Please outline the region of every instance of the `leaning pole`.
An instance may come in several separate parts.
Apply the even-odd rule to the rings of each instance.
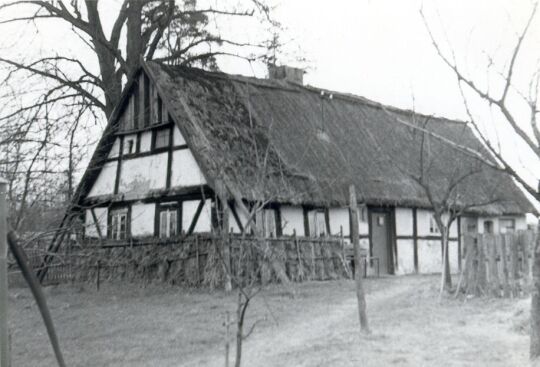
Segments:
[[[0,177],[0,367],[9,367],[9,344],[8,319],[8,290],[7,267],[7,256],[8,252],[7,239],[7,211],[6,194],[7,182]]]

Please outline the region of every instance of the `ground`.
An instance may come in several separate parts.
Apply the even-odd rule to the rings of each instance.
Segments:
[[[353,281],[310,282],[294,285],[295,298],[281,286],[270,286],[259,295],[249,309],[249,323],[266,318],[245,343],[243,366],[513,366],[527,366],[529,338],[526,333],[527,300],[461,299],[446,297],[439,303],[437,299],[438,276],[401,276],[366,280],[368,314],[372,335],[360,336]],[[134,284],[104,284],[98,292],[92,284],[48,287],[46,292],[68,366],[224,366],[225,311],[234,313],[236,296],[220,291],[197,291],[159,285],[142,287]],[[10,322],[13,366],[55,366],[52,354],[38,311],[27,289],[13,287],[10,291]]]

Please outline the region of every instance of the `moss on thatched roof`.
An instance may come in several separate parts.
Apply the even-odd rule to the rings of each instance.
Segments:
[[[346,205],[348,185],[352,183],[356,186],[359,198],[368,204],[430,207],[423,189],[410,177],[409,172],[419,172],[419,138],[422,134],[398,122],[398,118],[417,124],[429,120],[426,128],[441,136],[480,152],[489,160],[489,155],[467,125],[462,122],[420,115],[379,104],[360,97],[328,91],[321,98],[321,90],[284,81],[250,78],[181,67],[174,67],[148,62],[143,67],[156,85],[174,119],[180,128],[211,185],[216,178],[220,178],[247,200],[262,199],[285,203],[320,205]],[[489,214],[515,214],[535,211],[511,178],[484,165],[480,165],[477,172],[461,182],[456,199],[462,206],[498,200],[471,210]],[[436,196],[442,196],[452,177],[464,169],[476,169],[479,165],[477,160],[435,139],[429,139],[430,158],[429,176]]]

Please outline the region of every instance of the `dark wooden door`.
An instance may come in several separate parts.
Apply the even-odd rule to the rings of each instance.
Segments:
[[[370,215],[371,244],[372,254],[371,256],[378,258],[380,270],[380,274],[392,274],[393,272],[391,247],[390,238],[390,212],[371,212]]]

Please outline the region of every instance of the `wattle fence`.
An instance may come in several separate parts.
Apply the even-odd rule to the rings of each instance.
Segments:
[[[218,288],[223,286],[226,276],[223,252],[223,238],[212,234],[199,234],[164,241],[152,239],[134,242],[104,242],[72,243],[55,253],[48,267],[44,283],[49,284],[72,282],[92,282],[99,286],[102,282],[119,280],[140,282],[144,284],[159,282],[194,287]],[[250,271],[262,284],[287,281],[328,280],[352,277],[349,262],[350,247],[344,239],[332,237],[308,238],[296,236],[260,239],[231,235],[228,239],[230,273],[234,275]],[[27,250],[28,259],[31,265],[36,271],[40,269],[45,253],[42,249]]]
[[[458,285],[460,291],[468,295],[502,297],[516,297],[529,294],[532,286],[532,270],[534,250],[536,246],[538,234],[531,230],[496,235],[490,234],[463,235],[462,240],[464,252],[463,257],[463,266]]]

